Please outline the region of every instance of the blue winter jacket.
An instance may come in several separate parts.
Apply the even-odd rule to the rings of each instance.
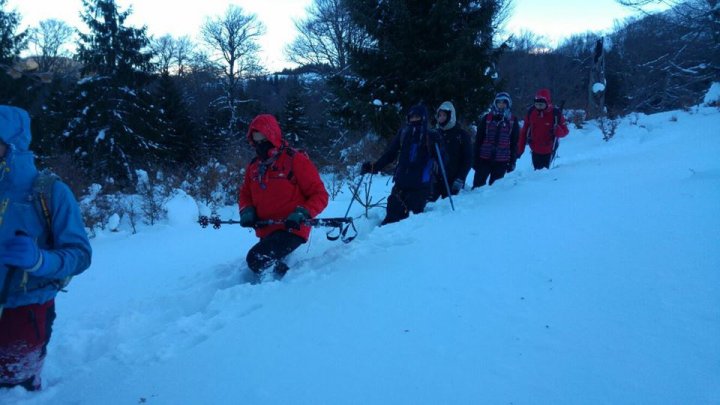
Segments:
[[[0,105],[0,138],[8,147],[5,157],[0,159],[0,250],[8,239],[14,237],[16,231],[22,231],[36,240],[41,250],[43,265],[34,272],[16,271],[10,282],[10,291],[5,307],[10,308],[32,304],[44,303],[55,297],[62,282],[69,277],[79,274],[89,267],[91,260],[91,248],[76,200],[68,186],[60,181],[54,182],[50,199],[50,210],[52,221],[51,238],[48,234],[46,220],[36,207],[33,183],[38,173],[34,163],[34,156],[29,148],[31,138],[30,131],[30,120],[26,111],[15,107]],[[8,270],[4,263],[0,263],[0,286],[4,284]]]
[[[435,145],[439,147],[443,153],[443,143],[438,132],[428,128],[427,117],[427,110],[422,106],[414,106],[407,115],[409,123],[402,127],[388,145],[382,156],[373,164],[374,170],[380,170],[397,159],[398,160],[393,179],[396,185],[403,189],[411,189],[430,188],[433,180],[433,172],[437,159]],[[423,120],[414,125],[409,122],[410,115],[419,115]]]

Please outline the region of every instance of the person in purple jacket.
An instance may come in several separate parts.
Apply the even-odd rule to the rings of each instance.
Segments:
[[[516,154],[518,142],[519,126],[517,118],[511,113],[512,101],[509,94],[504,91],[496,95],[490,112],[481,118],[475,143],[473,167],[475,171],[473,182],[473,189],[487,184],[491,185],[497,180],[503,178],[505,174],[514,171],[517,158]]]
[[[54,299],[58,291],[66,285],[70,278],[82,272],[90,266],[92,252],[77,202],[68,186],[55,178],[47,182],[47,192],[40,198],[36,179],[40,176],[34,164],[34,156],[30,149],[30,119],[27,112],[17,107],[0,105],[0,389],[21,386],[30,391],[41,389],[40,376],[55,315]]]

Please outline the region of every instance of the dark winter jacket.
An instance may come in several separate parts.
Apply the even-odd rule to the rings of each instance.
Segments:
[[[28,149],[31,141],[30,120],[26,111],[12,106],[0,106],[0,140],[8,146],[5,157],[0,159],[0,249],[19,230],[36,240],[42,257],[42,264],[35,272],[16,271],[13,278],[9,281],[9,295],[5,308],[12,308],[34,304],[41,304],[53,299],[67,278],[81,273],[90,266],[92,252],[78,205],[69,187],[61,181],[54,181],[49,202],[49,211],[52,224],[50,230],[44,215],[36,208],[33,184],[38,172],[35,166],[33,153]],[[0,289],[6,277],[7,267],[0,262]]]
[[[516,153],[518,140],[519,126],[517,118],[510,114],[509,116],[495,112],[490,112],[483,117],[479,126],[475,144],[475,165],[476,171],[478,163],[482,160],[493,162],[514,162],[516,159]]]
[[[414,106],[407,115],[408,119],[407,124],[399,130],[388,146],[383,154],[373,165],[373,171],[379,171],[397,159],[398,161],[393,179],[396,185],[402,189],[430,188],[432,184],[434,167],[437,161],[435,147],[436,143],[442,148],[441,136],[435,131],[428,128],[427,110],[422,106]],[[409,118],[413,114],[421,115],[422,121],[415,123],[410,123]]]
[[[282,137],[281,131],[276,119],[272,115],[264,114],[256,117],[251,123],[247,134],[249,142],[253,145],[252,132],[257,131],[265,135],[273,146],[266,160],[255,159],[247,166],[243,183],[239,192],[239,207],[241,211],[247,207],[254,207],[259,220],[272,220],[283,221],[298,207],[303,207],[309,212],[311,217],[317,216],[328,204],[328,194],[316,168],[305,153],[292,149]],[[262,238],[277,230],[285,230],[283,223],[255,229],[256,235]],[[310,227],[302,225],[299,230],[290,229],[289,231],[307,240],[310,233]]]
[[[542,154],[551,154],[553,150],[555,139],[565,137],[569,132],[565,118],[559,110],[552,105],[550,91],[546,89],[542,89],[537,92],[535,99],[546,99],[547,105],[544,110],[537,110],[535,107],[531,107],[527,114],[521,130],[519,138],[517,156],[521,156],[524,151],[527,141],[533,153]]]
[[[446,171],[448,183],[451,184],[457,179],[464,182],[472,165],[473,153],[471,137],[469,133],[458,126],[456,119],[456,112],[453,104],[449,102],[444,102],[437,110],[449,111],[449,118],[444,125],[437,125],[437,130],[439,131],[444,142],[444,163]],[[443,184],[439,184],[440,189],[445,186]],[[440,177],[438,180],[443,181]]]

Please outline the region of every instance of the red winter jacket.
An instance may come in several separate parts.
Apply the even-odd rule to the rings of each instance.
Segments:
[[[281,130],[275,118],[267,113],[256,117],[251,123],[247,134],[249,142],[253,144],[252,135],[254,131],[262,132],[275,147],[269,152],[265,173],[261,177],[260,170],[263,162],[256,158],[247,166],[243,183],[239,191],[239,210],[252,206],[256,209],[258,220],[284,220],[299,206],[306,208],[312,217],[315,217],[328,205],[328,194],[316,168],[305,153],[290,148],[282,138]],[[262,238],[277,230],[286,230],[285,225],[279,224],[256,229],[256,235]],[[289,231],[307,240],[310,232],[310,226],[303,226],[298,230]]]
[[[524,152],[526,143],[529,135],[530,139],[529,145],[532,151],[538,154],[551,154],[553,151],[553,147],[555,139],[565,137],[569,132],[564,116],[559,111],[555,112],[555,108],[552,104],[549,90],[545,89],[540,89],[534,98],[547,100],[547,107],[543,110],[538,110],[532,106],[526,117],[521,130],[518,142],[518,158]],[[555,125],[555,116],[557,113],[557,125]]]

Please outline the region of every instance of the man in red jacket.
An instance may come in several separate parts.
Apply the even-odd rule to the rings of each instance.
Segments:
[[[254,273],[259,273],[272,267],[277,276],[283,277],[289,267],[281,260],[308,240],[310,229],[303,221],[315,217],[328,205],[328,194],[316,168],[305,153],[291,148],[283,138],[279,125],[274,116],[262,113],[252,120],[247,134],[248,140],[255,150],[257,155],[246,168],[244,180],[239,192],[239,204],[241,220],[241,226],[254,228],[260,241],[250,249],[247,255],[248,266]],[[261,221],[279,222],[261,227]]]
[[[525,149],[526,143],[530,145],[534,169],[537,170],[545,168],[549,169],[550,165],[558,146],[557,138],[565,137],[569,132],[565,119],[560,110],[552,105],[549,89],[541,89],[536,94],[534,104],[530,109],[527,114],[521,130],[518,142],[518,150],[517,157],[519,159]]]

